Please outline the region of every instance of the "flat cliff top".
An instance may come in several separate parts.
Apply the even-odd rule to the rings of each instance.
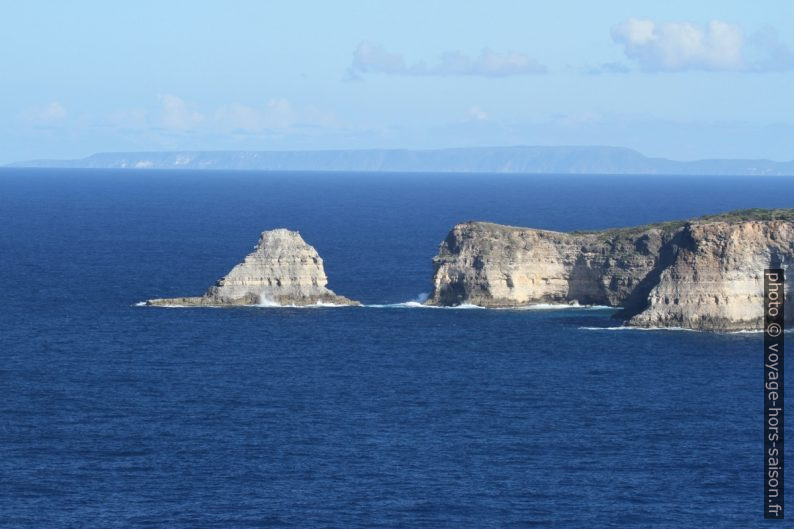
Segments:
[[[709,215],[693,219],[693,221],[704,222],[733,222],[756,221],[770,221],[777,220],[789,222],[794,221],[794,208],[762,209],[764,208],[753,208],[751,209],[739,210],[713,215]]]
[[[577,234],[594,234],[600,237],[631,236],[646,231],[654,229],[664,232],[673,232],[689,224],[736,223],[756,221],[760,222],[779,221],[794,222],[794,208],[765,209],[759,208],[738,210],[717,214],[703,216],[685,220],[666,221],[630,227],[601,230],[570,232]]]
[[[685,220],[666,221],[629,227],[610,228],[601,230],[579,230],[568,232],[513,226],[483,221],[469,221],[458,225],[455,227],[469,227],[494,232],[508,232],[518,230],[530,230],[558,234],[568,233],[574,235],[593,235],[599,238],[610,238],[623,235],[628,236],[654,229],[664,232],[673,232],[688,224],[705,224],[721,222],[734,223],[753,221],[775,221],[794,222],[794,208],[783,208],[773,209],[753,208],[703,216]]]

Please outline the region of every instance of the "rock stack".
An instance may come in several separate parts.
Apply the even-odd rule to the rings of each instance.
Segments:
[[[285,229],[277,229],[263,232],[253,252],[249,254],[225,276],[219,280],[201,296],[157,299],[148,300],[146,305],[161,306],[173,305],[190,306],[217,306],[240,305],[304,306],[321,304],[342,305],[358,305],[359,303],[334,293],[326,287],[328,281],[323,266],[323,261],[315,249],[304,241],[298,232]]]

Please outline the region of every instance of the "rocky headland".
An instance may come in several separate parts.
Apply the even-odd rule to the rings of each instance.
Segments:
[[[249,254],[226,275],[209,288],[202,296],[155,299],[148,300],[145,304],[155,306],[223,306],[244,305],[305,306],[322,304],[341,305],[359,305],[358,302],[336,294],[327,288],[327,279],[321,258],[315,248],[306,243],[298,232],[285,229],[276,229],[263,232],[253,252]]]
[[[765,268],[788,268],[794,261],[794,209],[746,210],[695,219],[600,231],[567,233],[478,222],[468,222],[456,225],[447,236],[434,260],[434,289],[426,304],[449,307],[467,303],[487,307],[513,307],[543,303],[607,305],[622,308],[615,315],[629,325],[644,327],[677,327],[704,330],[756,330],[763,327],[763,273]],[[787,321],[794,316],[790,280],[786,294]]]

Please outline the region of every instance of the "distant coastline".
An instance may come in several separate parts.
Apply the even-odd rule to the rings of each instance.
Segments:
[[[182,151],[97,153],[82,159],[66,160],[35,160],[12,163],[6,167],[129,169],[165,169],[319,171],[492,173],[590,174],[739,175],[794,175],[794,160],[783,162],[761,159],[708,159],[692,161],[681,161],[649,157],[629,148],[600,146],[515,146],[511,147],[486,147],[425,150],[391,149],[291,151]]]

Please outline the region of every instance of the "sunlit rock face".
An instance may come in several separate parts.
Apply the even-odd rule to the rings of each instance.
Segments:
[[[565,303],[598,304],[616,306],[626,299],[639,283],[657,264],[660,248],[672,235],[658,227],[635,233],[565,233],[476,222],[468,222],[454,227],[442,245],[434,261],[435,268],[434,289],[428,303],[434,305],[453,305],[469,303],[487,307],[508,307],[539,303]]]
[[[342,296],[337,295],[325,286],[328,282],[323,265],[323,261],[315,249],[304,241],[298,232],[285,229],[276,229],[263,232],[253,252],[249,254],[225,276],[208,289],[203,296],[157,299],[147,300],[148,305],[222,306],[227,305],[270,305],[277,306],[290,305],[301,306],[321,304],[346,305],[355,305],[359,303]]]
[[[455,226],[442,244],[435,260],[434,289],[427,303],[431,305],[473,304],[488,307],[511,307],[541,303],[572,303],[605,305],[623,308],[615,315],[630,325],[648,327],[678,327],[707,330],[754,330],[762,327],[763,275],[765,268],[787,268],[794,260],[794,210],[751,210],[692,220],[594,232],[565,233],[469,221]],[[790,294],[786,304],[788,317],[794,316]]]
[[[682,228],[674,261],[663,269],[646,299],[646,308],[634,315],[627,314],[629,324],[647,327],[661,326],[721,330],[759,330],[763,324],[763,299],[764,269],[769,268],[788,268],[794,261],[794,223],[781,221],[752,221],[739,223],[718,222],[705,224],[694,223]],[[786,302],[787,319],[791,320],[793,308],[790,277]]]

